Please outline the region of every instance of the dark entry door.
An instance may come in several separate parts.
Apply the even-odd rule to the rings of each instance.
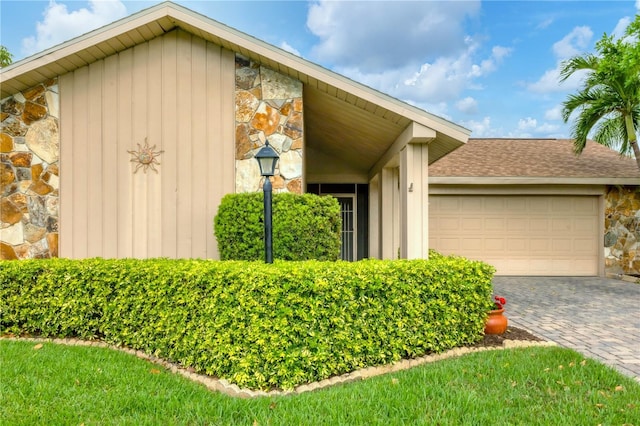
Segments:
[[[337,199],[341,207],[342,219],[341,240],[342,238],[341,251],[341,259],[352,261],[363,259],[368,257],[368,228],[369,224],[368,219],[368,193],[369,189],[367,184],[354,184],[326,183],[322,184],[316,183],[307,183],[307,192],[319,195],[330,195]]]
[[[341,208],[342,222],[341,239],[342,237],[341,252],[341,260],[352,261],[355,259],[356,247],[356,227],[355,196],[344,196],[340,195],[336,196]]]

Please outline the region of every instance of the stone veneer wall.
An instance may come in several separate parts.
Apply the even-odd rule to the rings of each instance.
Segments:
[[[236,53],[235,121],[236,125],[236,192],[254,192],[260,190],[262,178],[254,156],[267,140],[280,156],[276,174],[272,179],[274,192],[283,192],[302,193],[303,149],[303,113],[302,82],[268,69]]]
[[[57,80],[51,80],[1,101],[0,112],[0,259],[48,258],[57,256],[58,252],[59,154],[59,101]]]
[[[604,238],[605,254],[605,274],[640,274],[640,187],[609,187],[605,196],[605,234]]]

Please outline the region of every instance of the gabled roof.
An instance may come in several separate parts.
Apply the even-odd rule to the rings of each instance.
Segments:
[[[0,69],[0,98],[4,98],[31,87],[46,80],[69,72],[179,28],[251,59],[274,70],[300,80],[304,85],[306,138],[310,148],[337,156],[354,167],[364,171],[370,170],[391,146],[393,142],[412,121],[436,131],[436,140],[430,144],[429,157],[432,162],[465,143],[470,133],[467,129],[328,70],[320,66],[169,1],[152,7]]]
[[[640,172],[633,158],[621,157],[619,153],[589,140],[584,151],[578,157],[573,150],[573,141],[569,139],[479,139],[471,138],[466,144],[429,167],[430,183],[464,184],[471,183],[481,184],[496,183],[559,183],[640,185]]]

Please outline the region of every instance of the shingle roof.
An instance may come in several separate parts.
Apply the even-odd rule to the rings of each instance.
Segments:
[[[536,178],[540,177],[581,178],[637,178],[640,185],[640,172],[633,158],[623,157],[618,153],[590,140],[580,156],[574,155],[572,139],[481,139],[471,138],[466,144],[429,166],[429,175],[436,177],[523,177]]]

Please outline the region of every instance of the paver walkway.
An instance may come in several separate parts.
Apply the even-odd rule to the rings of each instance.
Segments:
[[[493,279],[495,293],[507,298],[506,314],[511,325],[524,329],[614,367],[619,371],[640,381],[640,285],[623,281],[594,277],[504,277],[500,276]]]

